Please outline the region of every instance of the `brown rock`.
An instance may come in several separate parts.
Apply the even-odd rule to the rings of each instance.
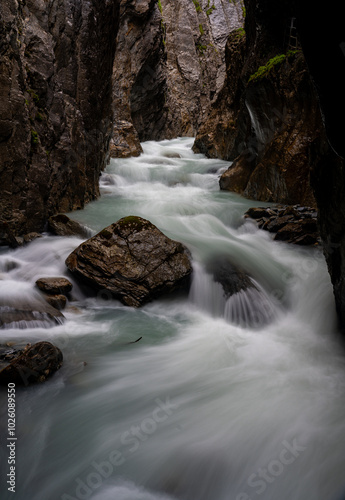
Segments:
[[[281,217],[272,217],[272,218],[268,224],[264,226],[264,229],[268,231],[273,233],[277,232],[286,225],[290,222],[292,222],[294,219],[293,215],[285,215]]]
[[[243,13],[238,0],[217,0],[215,8],[205,2],[194,3],[189,0],[164,0],[160,5],[154,0],[143,0],[136,2],[121,0],[121,24],[119,29],[116,55],[114,65],[114,86],[113,90],[115,119],[111,151],[112,157],[125,157],[133,154],[138,155],[141,151],[140,141],[165,139],[180,136],[192,136],[203,121],[207,111],[220,90],[225,78],[225,44],[230,31],[235,30],[243,25]]]
[[[88,230],[78,222],[71,219],[64,214],[58,214],[53,216],[48,219],[48,228],[50,232],[58,236],[79,236],[85,238],[89,236]]]
[[[59,295],[50,295],[46,297],[46,301],[53,307],[60,311],[64,309],[65,309],[67,301],[66,296],[61,294]]]
[[[108,146],[112,130],[112,68],[114,57],[119,16],[119,0],[113,0],[104,4],[95,1],[71,2],[31,0],[27,2],[8,0],[2,0],[0,22],[1,43],[0,76],[0,181],[1,188],[0,205],[1,219],[9,225],[14,236],[43,230],[48,217],[60,211],[65,212],[82,207],[99,195],[99,174],[105,166],[108,158]],[[15,240],[11,237],[12,245],[16,246]]]
[[[62,366],[63,356],[60,350],[49,342],[40,342],[28,347],[11,361],[9,365],[4,368],[0,371],[0,385],[6,385],[9,383],[14,383],[17,385],[27,385],[44,381],[53,375]]]
[[[1,297],[0,302],[0,329],[19,328],[19,329],[34,328],[50,328],[62,324],[64,317],[61,312],[47,303],[39,293],[30,298],[24,297],[9,298]]]
[[[56,295],[60,294],[65,295],[71,291],[73,287],[72,283],[66,278],[60,277],[51,277],[47,278],[41,278],[36,281],[37,287],[43,292],[49,295]]]
[[[316,244],[318,240],[318,233],[309,233],[306,226],[301,222],[297,223],[289,223],[285,225],[278,231],[274,239],[276,241],[282,241],[290,243],[295,243],[301,245],[309,245]]]
[[[122,301],[126,305],[138,307],[161,295],[184,287],[188,284],[192,269],[188,251],[181,243],[169,239],[150,222],[139,217],[130,216],[119,220],[82,244],[67,258],[66,263],[68,268],[74,275],[95,288],[108,290],[113,293],[114,297]]]

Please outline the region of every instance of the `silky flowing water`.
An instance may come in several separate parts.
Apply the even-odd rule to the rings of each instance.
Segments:
[[[25,247],[10,251],[3,249],[0,255],[0,294],[22,297],[34,295],[34,281],[43,276],[68,276],[74,283],[74,301],[65,312],[66,322],[53,328],[10,329],[1,331],[1,343],[49,340],[63,350],[64,364],[61,370],[45,384],[17,390],[17,482],[15,494],[8,492],[4,481],[7,467],[6,432],[6,393],[2,393],[1,448],[1,498],[21,500],[69,500],[74,499],[123,500],[339,500],[345,488],[345,356],[337,336],[332,290],[322,252],[314,248],[301,248],[272,241],[272,235],[257,229],[254,223],[242,217],[250,206],[261,205],[231,193],[219,191],[218,176],[228,163],[193,154],[191,138],[169,141],[143,143],[144,153],[138,158],[112,160],[100,180],[102,197],[71,216],[89,227],[93,234],[124,216],[137,215],[148,219],[167,235],[186,244],[192,253],[194,276],[189,296],[181,294],[163,298],[136,310],[124,306],[102,291],[95,297],[86,296],[67,272],[63,261],[82,240],[75,237],[66,238],[45,236]],[[205,270],[205,264],[221,253],[228,255],[234,263],[245,269],[262,288],[273,312],[267,325],[248,327],[234,323],[220,288]]]

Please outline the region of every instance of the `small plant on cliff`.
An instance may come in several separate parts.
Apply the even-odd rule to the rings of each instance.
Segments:
[[[163,11],[162,4],[161,0],[158,0],[157,4],[158,2],[158,7],[160,11],[161,14],[163,14]]]
[[[241,37],[245,36],[246,32],[245,34],[245,29],[241,27],[242,28],[239,28],[235,30],[234,30],[233,34],[238,37],[240,38]]]
[[[199,30],[201,35],[204,35],[204,30],[202,24],[199,24]]]
[[[27,91],[27,92],[31,97],[36,104],[40,103],[39,102],[39,97],[35,92],[33,89],[28,88]]]
[[[33,146],[37,146],[39,143],[39,138],[38,134],[35,130],[31,130],[31,143]]]
[[[202,9],[200,4],[198,0],[192,0],[195,6],[197,12],[202,12]]]
[[[213,10],[217,9],[216,8],[214,4],[213,3],[211,7],[210,5],[210,1],[208,1],[207,7],[208,7],[206,11],[207,16],[210,16],[212,14]]]
[[[287,58],[286,54],[280,54],[270,59],[264,66],[260,66],[256,72],[249,77],[248,83],[253,82],[259,81],[260,80],[267,76],[273,68],[283,63],[283,61]]]
[[[197,43],[196,46],[202,56],[207,49],[207,45],[202,45],[204,44]]]

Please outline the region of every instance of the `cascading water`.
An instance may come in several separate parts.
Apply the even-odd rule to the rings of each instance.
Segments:
[[[192,252],[194,273],[190,295],[165,297],[137,310],[123,306],[105,293],[90,298],[74,283],[72,307],[65,311],[66,323],[47,329],[42,325],[37,328],[1,330],[2,343],[20,343],[49,340],[64,352],[64,366],[51,380],[41,385],[17,390],[17,475],[16,500],[69,500],[73,499],[126,500],[339,500],[345,485],[343,474],[345,430],[345,357],[335,336],[336,326],[332,290],[322,254],[318,249],[299,248],[271,241],[270,235],[243,218],[243,214],[253,203],[236,195],[218,191],[218,174],[227,164],[191,153],[192,139],[143,143],[144,153],[138,158],[112,160],[101,180],[102,198],[72,215],[95,232],[124,216],[138,215],[150,220],[169,236],[186,244]],[[75,237],[61,238],[47,235],[26,247],[0,253],[0,297],[9,294],[19,300],[33,298],[35,279],[45,276],[67,276],[64,260],[81,240]],[[250,276],[253,284],[247,291],[227,298],[206,266],[220,255],[225,255]],[[0,428],[1,441],[1,498],[13,498],[6,485],[6,395],[3,391],[3,411]],[[264,312],[264,322],[252,325],[253,308]]]

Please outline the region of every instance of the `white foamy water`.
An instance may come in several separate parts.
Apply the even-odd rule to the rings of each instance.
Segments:
[[[149,219],[169,236],[186,244],[193,255],[194,278],[189,296],[174,296],[155,301],[138,310],[127,308],[104,293],[90,298],[74,283],[72,308],[65,310],[65,324],[48,329],[40,328],[1,330],[1,342],[21,343],[48,340],[60,347],[64,355],[64,366],[51,380],[42,385],[17,390],[17,486],[15,495],[7,491],[5,480],[7,455],[6,444],[6,393],[2,392],[1,439],[1,498],[21,500],[257,500],[341,500],[345,487],[343,468],[345,456],[345,356],[337,337],[332,290],[321,250],[301,248],[273,242],[269,233],[257,230],[254,223],[243,219],[244,212],[251,206],[261,205],[218,190],[218,174],[229,164],[191,153],[192,139],[143,143],[144,153],[138,158],[112,161],[101,178],[102,198],[72,216],[96,232],[124,216],[137,215]],[[0,295],[27,301],[35,294],[34,281],[43,276],[69,276],[63,261],[82,240],[45,236],[26,247],[0,253]],[[225,300],[220,287],[205,270],[205,264],[220,254],[226,254],[233,262],[249,273],[257,287],[247,294]],[[253,302],[260,305],[266,315],[263,323],[248,326],[237,317],[251,318]]]

